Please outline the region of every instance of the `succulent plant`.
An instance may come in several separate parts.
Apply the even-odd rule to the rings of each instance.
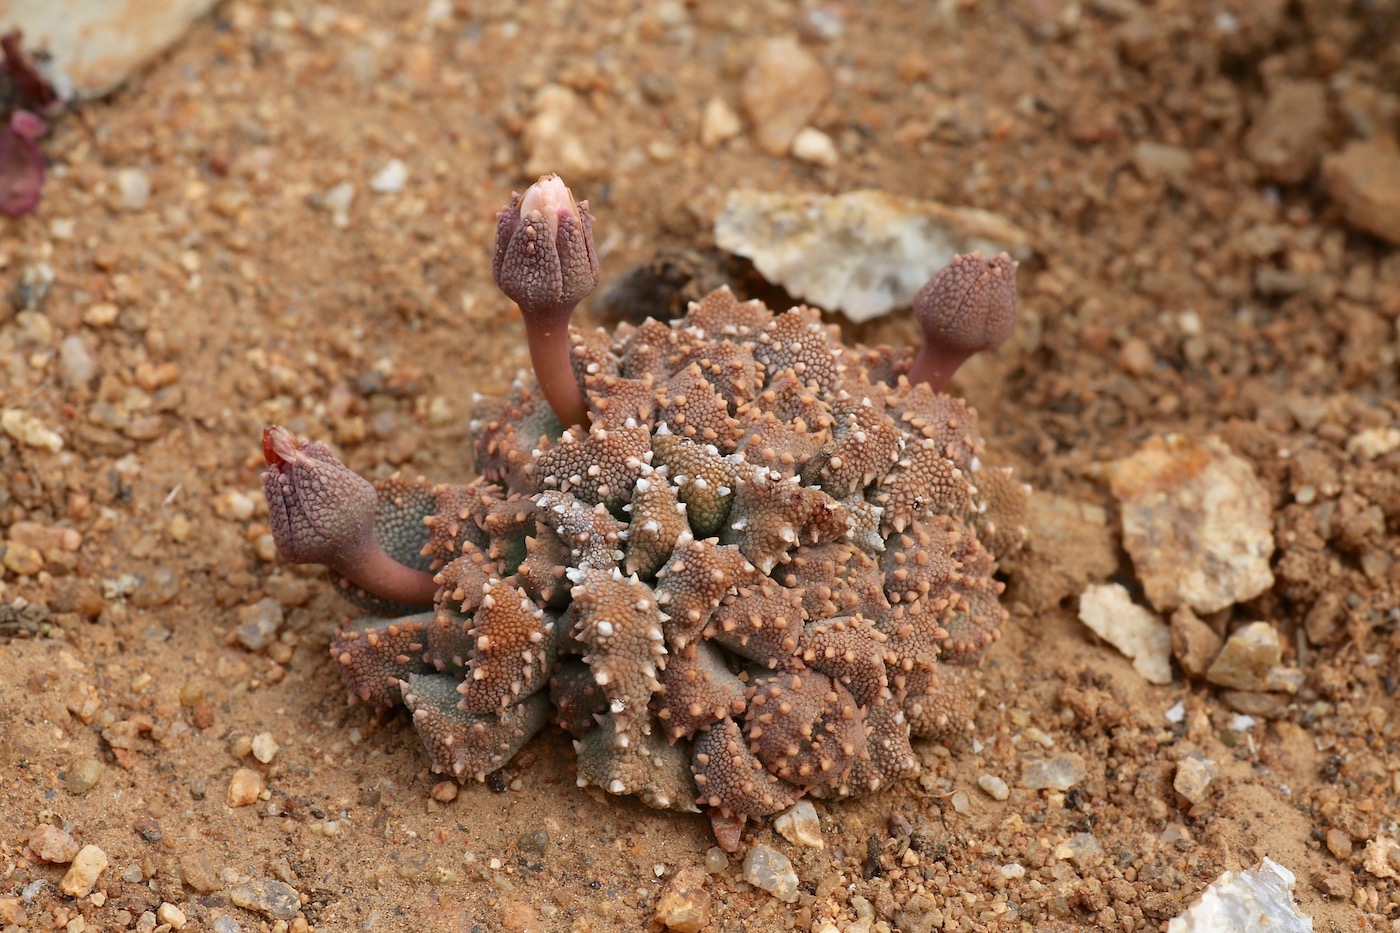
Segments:
[[[849,347],[807,307],[777,313],[721,289],[692,304],[682,319],[591,331],[565,329],[568,312],[597,283],[590,216],[551,175],[502,211],[495,278],[527,315],[546,318],[553,347],[533,357],[538,379],[518,379],[506,398],[481,406],[473,423],[480,478],[457,486],[393,478],[372,486],[335,461],[322,444],[300,444],[281,428],[268,429],[266,485],[278,547],[288,560],[328,562],[346,594],[369,612],[339,629],[331,646],[353,701],[408,707],[435,772],[483,780],[551,719],[575,737],[578,783],[661,807],[708,810],[721,845],[736,848],[744,822],[780,811],[805,795],[836,798],[876,791],[918,770],[910,737],[951,738],[969,729],[978,697],[977,665],[1004,623],[995,557],[1020,546],[1026,490],[1005,471],[984,465],[974,410],[905,376],[907,353]],[[1013,267],[994,259],[990,273],[1014,290]],[[541,260],[551,243],[568,260]]]

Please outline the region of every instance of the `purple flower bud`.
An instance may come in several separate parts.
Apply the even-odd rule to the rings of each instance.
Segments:
[[[493,276],[500,290],[521,307],[534,369],[544,395],[562,425],[586,425],[587,403],[573,373],[568,336],[568,321],[577,304],[597,287],[599,268],[593,241],[593,221],[586,201],[576,203],[570,191],[556,174],[543,176],[522,195],[513,193],[511,203],[499,213]]]
[[[913,311],[924,333],[924,343],[908,374],[912,382],[925,381],[937,392],[944,387],[958,368],[974,353],[999,347],[1011,335],[1016,311],[1015,273],[1019,265],[1004,252],[989,260],[978,253],[957,255],[923,287],[914,300]]]
[[[514,194],[509,205],[498,214],[497,240],[492,272],[498,287],[528,315],[567,314],[596,287],[600,271],[593,243],[593,224],[587,201],[576,203],[569,189],[556,174],[543,176],[522,195]]]
[[[291,563],[323,563],[369,592],[391,601],[418,604],[432,603],[437,588],[430,575],[396,562],[385,553],[375,535],[374,522],[379,497],[370,483],[342,464],[323,443],[301,443],[283,427],[268,427],[263,434],[263,451],[268,468],[263,474],[263,486],[269,509],[269,522],[279,553]]]

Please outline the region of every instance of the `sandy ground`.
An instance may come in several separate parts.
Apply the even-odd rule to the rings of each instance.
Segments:
[[[36,419],[0,436],[0,527],[7,531],[0,592],[0,929],[116,930],[182,921],[198,930],[641,930],[653,922],[662,891],[699,867],[711,930],[1158,930],[1218,874],[1270,856],[1298,874],[1297,900],[1321,931],[1389,930],[1400,916],[1399,864],[1385,861],[1400,789],[1396,744],[1400,494],[1396,391],[1400,261],[1393,246],[1358,231],[1324,184],[1318,161],[1351,141],[1395,134],[1400,45],[1396,3],[1072,2],[786,3],[513,3],[229,2],[124,92],[67,117],[46,145],[52,176],[38,213],[0,227],[0,391],[4,408]],[[494,210],[551,158],[597,215],[606,281],[668,248],[709,247],[714,216],[731,188],[836,192],[870,186],[995,211],[1030,231],[1038,254],[1021,268],[1022,319],[1010,344],[965,368],[954,386],[979,408],[991,449],[1045,497],[1085,503],[1107,520],[1009,570],[1011,623],[986,662],[987,702],[965,744],[919,747],[923,775],[858,803],[818,804],[825,848],[799,848],[765,827],[748,837],[792,857],[802,894],[787,904],[742,882],[740,855],[716,862],[707,821],[577,790],[566,736],[549,730],[492,782],[444,799],[406,722],[348,706],[326,642],[345,610],[318,572],[277,562],[259,490],[261,428],[272,422],[332,443],[361,473],[470,478],[471,396],[501,392],[527,357],[517,316],[489,280]],[[1297,694],[1239,696],[1182,675],[1156,688],[1076,621],[1076,595],[1087,581],[1138,582],[1116,538],[1117,508],[1097,468],[1162,432],[1220,436],[1259,474],[1273,511],[1275,587],[1206,621],[1221,633],[1260,619],[1273,623],[1305,681]],[[767,38],[793,36],[821,62],[833,88],[810,122],[835,142],[834,166],[763,154],[749,125],[727,141],[702,145],[702,112],[713,98],[738,111],[746,70]],[[1028,758],[1081,755],[1086,776],[1066,793],[1021,786]],[[74,846],[98,846],[108,865],[85,897],[59,891]],[[1220,775],[1195,805],[1172,790],[1178,761],[1195,753],[1216,762]],[[907,313],[851,332],[865,342],[914,342]],[[259,617],[282,623],[272,643],[250,652],[232,633]],[[547,133],[535,119],[543,97],[574,108]],[[393,159],[408,170],[402,187],[370,182]],[[982,775],[1005,779],[1009,800],[982,791]]]

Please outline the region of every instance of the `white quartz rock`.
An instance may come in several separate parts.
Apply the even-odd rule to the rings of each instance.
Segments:
[[[738,190],[731,192],[715,225],[716,242],[721,248],[752,260],[759,273],[800,299],[860,322],[909,306],[919,289],[957,253],[980,251],[990,257],[1005,250],[1018,260],[1030,256],[1029,235],[1001,216],[986,211],[897,196],[878,190],[861,190],[835,196]]]
[[[1292,894],[1296,879],[1290,870],[1266,857],[1253,868],[1237,872],[1226,872],[1205,890],[1197,901],[1181,915],[1169,921],[1167,933],[1313,933],[1313,920],[1295,907]]]

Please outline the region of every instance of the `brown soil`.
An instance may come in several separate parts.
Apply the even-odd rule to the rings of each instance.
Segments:
[[[568,180],[594,206],[609,280],[667,248],[705,247],[722,196],[734,187],[828,191],[873,187],[996,211],[1031,231],[1038,257],[1021,268],[1022,314],[1012,342],[966,368],[954,387],[977,404],[993,451],[1042,492],[1114,509],[1096,468],[1160,433],[1217,434],[1256,467],[1275,504],[1275,589],[1209,621],[1220,630],[1262,618],[1275,624],[1307,681],[1300,694],[1268,703],[1248,732],[1232,723],[1242,699],[1196,681],[1153,688],[1075,620],[1075,587],[1110,576],[1133,586],[1132,566],[1110,541],[1067,546],[1044,561],[1042,581],[1012,578],[1012,622],[985,664],[989,695],[970,741],[951,749],[922,744],[923,776],[860,802],[818,806],[827,848],[799,849],[763,827],[750,836],[793,857],[803,894],[791,905],[742,883],[738,858],[707,880],[712,929],[1000,930],[1158,930],[1221,872],[1270,856],[1298,873],[1297,899],[1321,930],[1389,929],[1400,913],[1400,887],[1362,866],[1368,842],[1395,834],[1400,616],[1400,452],[1370,456],[1349,440],[1395,426],[1400,256],[1347,226],[1321,190],[1316,158],[1357,135],[1394,132],[1400,65],[1395,2],[931,2],[906,4],[656,3],[393,3],[228,3],[126,91],[66,118],[45,145],[53,169],[40,211],[0,229],[0,268],[15,301],[0,310],[0,397],[66,438],[58,454],[0,435],[0,523],[9,537],[0,592],[0,928],[119,930],[169,901],[198,929],[288,929],[288,922],[234,905],[248,879],[280,879],[301,894],[294,930],[643,930],[674,873],[706,862],[708,821],[592,796],[574,786],[571,748],[556,729],[536,740],[494,781],[441,802],[407,723],[350,706],[325,646],[344,609],[319,574],[275,560],[259,491],[261,428],[272,422],[332,442],[360,472],[468,479],[472,393],[499,393],[526,358],[518,319],[489,281],[493,211],[525,176],[521,136],[536,89],[551,81],[573,89],[587,106],[566,130],[594,152],[600,171]],[[760,154],[748,131],[713,149],[698,141],[702,106],[713,96],[737,105],[745,67],[763,38],[795,33],[832,74],[835,88],[815,119],[842,154],[833,169]],[[1281,80],[1318,82],[1326,110],[1284,115],[1322,133],[1283,142],[1283,170],[1245,142]],[[65,866],[40,862],[26,845],[43,823],[103,849],[110,863],[91,897],[59,894]],[[1019,769],[1040,736],[1085,759],[1088,776],[1068,794],[1024,789]],[[1191,806],[1171,790],[1176,761],[1194,751],[1222,770],[1203,803]],[[231,636],[266,597],[286,614],[278,642],[255,654]],[[265,779],[264,799],[232,809],[225,798],[241,767]],[[906,313],[852,334],[867,342],[914,340]],[[372,194],[369,178],[392,157],[409,166],[401,193]],[[136,167],[151,180],[147,204],[124,207],[118,171]],[[346,180],[356,187],[343,229],[323,205],[326,192]],[[1080,832],[1096,838],[1103,854],[1065,860],[1056,848]],[[90,375],[58,351],[74,335],[92,354]],[[977,786],[983,773],[1005,778],[1012,796],[1000,803]],[[269,765],[247,753],[260,732],[281,746]],[[1188,159],[1166,164],[1144,142],[1177,146]],[[81,543],[36,531],[20,522],[77,530]],[[54,274],[46,297],[32,284],[41,265]],[[1181,700],[1187,718],[1175,727],[1163,715]]]

